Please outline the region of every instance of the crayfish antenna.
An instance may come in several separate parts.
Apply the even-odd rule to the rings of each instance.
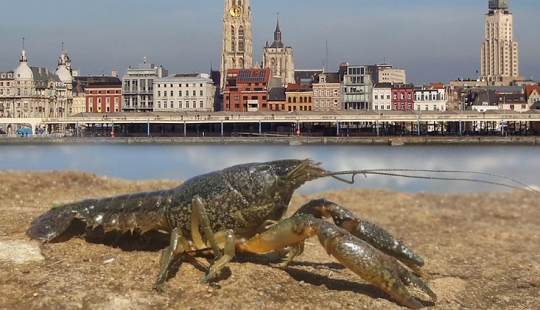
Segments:
[[[420,169],[370,169],[368,170],[358,170],[338,171],[334,172],[328,171],[325,175],[349,184],[354,184],[356,175],[361,174],[367,177],[367,175],[377,175],[392,176],[406,178],[433,180],[456,181],[462,181],[480,183],[494,185],[513,189],[531,191],[540,194],[540,191],[524,183],[512,178],[500,175],[490,173],[473,171],[459,170]],[[510,183],[465,177],[456,177],[434,176],[419,175],[411,174],[415,172],[449,174],[456,174],[461,175],[468,174],[492,177],[498,179],[505,180]],[[340,177],[337,175],[351,175],[351,181]]]

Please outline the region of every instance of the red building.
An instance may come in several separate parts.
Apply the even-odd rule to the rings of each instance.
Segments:
[[[268,111],[268,86],[270,75],[270,68],[265,68],[263,69],[229,69],[227,72],[225,88],[223,94],[223,111],[229,111],[245,112],[250,111]]]
[[[401,110],[403,111],[414,110],[414,84],[394,84],[391,89],[392,94],[391,99],[391,110]]]
[[[111,77],[101,76],[99,77],[86,77],[85,86],[86,108],[86,112],[100,113],[113,112],[122,112],[122,81],[116,77]]]

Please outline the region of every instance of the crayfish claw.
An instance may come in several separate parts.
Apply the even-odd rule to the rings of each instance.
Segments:
[[[407,307],[415,309],[423,307],[421,303],[410,294],[406,286],[412,284],[420,289],[430,296],[431,300],[436,300],[436,294],[419,278],[400,264],[397,259],[392,256],[382,253],[374,247],[344,230],[328,222],[320,221],[318,229],[318,237],[320,242],[329,254],[333,255],[340,263],[366,281],[376,286],[388,294],[399,303]]]

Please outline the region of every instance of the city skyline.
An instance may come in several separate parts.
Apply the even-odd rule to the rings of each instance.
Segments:
[[[376,2],[360,0],[339,6],[325,1],[296,1],[292,3],[282,0],[267,2],[252,0],[254,63],[262,60],[262,49],[267,41],[272,41],[278,11],[284,44],[293,46],[296,69],[319,69],[323,67],[330,71],[336,71],[340,62],[347,62],[352,65],[368,65],[385,62],[407,71],[407,81],[417,84],[436,82],[446,83],[456,78],[476,78],[480,65],[480,46],[484,39],[484,16],[488,11],[488,0],[430,1],[426,0],[404,1],[391,0]],[[83,75],[109,74],[116,69],[121,77],[129,66],[136,67],[146,55],[148,62],[163,66],[169,73],[206,72],[219,69],[222,40],[223,1],[201,2],[163,0],[155,3],[138,0],[75,2],[58,0],[49,8],[43,8],[43,1],[24,1],[4,3],[0,16],[0,25],[9,32],[3,32],[0,48],[0,72],[16,69],[24,42],[30,66],[56,69],[56,62],[63,48],[69,52],[73,68]],[[540,8],[540,0],[509,1],[510,11],[514,16],[514,38],[519,44],[520,65],[519,74],[529,80],[540,74],[540,63],[537,59],[540,48],[535,32],[539,22],[535,14]]]

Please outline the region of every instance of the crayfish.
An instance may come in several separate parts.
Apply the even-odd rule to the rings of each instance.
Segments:
[[[414,285],[427,294],[432,301],[436,302],[436,295],[422,279],[424,260],[386,230],[372,222],[358,217],[345,208],[324,199],[313,200],[298,209],[291,217],[283,219],[294,191],[306,182],[325,177],[332,177],[352,184],[356,174],[382,174],[399,175],[385,170],[373,170],[333,172],[323,169],[320,164],[308,159],[301,160],[292,159],[267,162],[242,164],[194,177],[172,189],[144,192],[99,199],[88,199],[60,206],[52,209],[33,220],[27,232],[30,237],[47,242],[62,234],[76,218],[85,221],[88,228],[102,227],[105,232],[115,230],[123,232],[136,230],[143,233],[153,229],[171,234],[169,244],[162,252],[159,271],[154,289],[163,290],[171,266],[176,259],[182,259],[203,252],[212,252],[215,259],[201,280],[207,282],[215,278],[237,252],[246,252],[259,254],[279,251],[286,254],[281,265],[285,266],[303,252],[305,239],[316,236],[325,250],[347,268],[365,280],[387,293],[400,304],[412,308],[419,308],[423,305],[408,292],[407,285]],[[352,180],[342,179],[339,175],[352,174]],[[333,223],[324,219],[331,218]]]

